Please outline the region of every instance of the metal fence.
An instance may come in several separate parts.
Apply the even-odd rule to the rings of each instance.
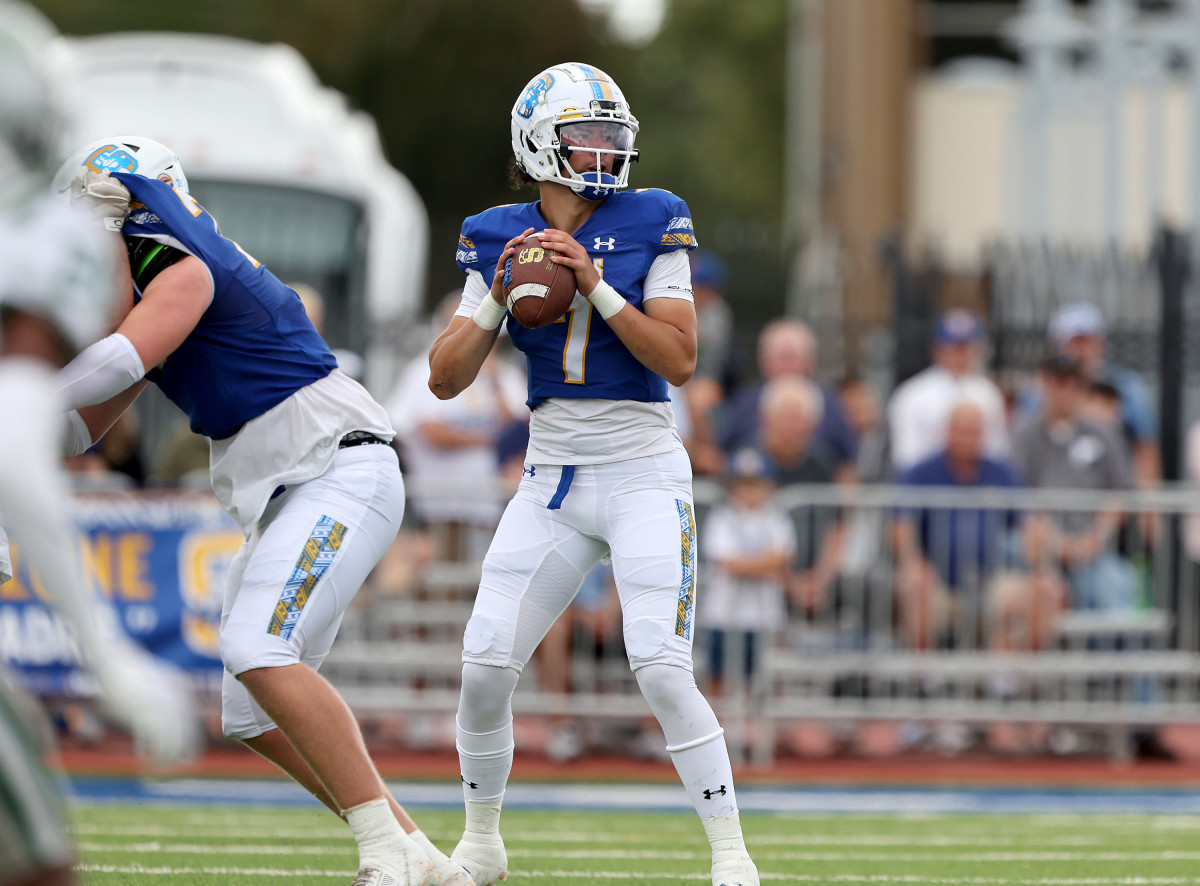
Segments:
[[[797,541],[792,571],[778,578],[780,617],[722,632],[721,673],[712,672],[714,634],[698,629],[694,654],[697,676],[721,717],[735,758],[768,764],[783,730],[802,721],[848,724],[879,720],[923,724],[1056,724],[1101,732],[1113,754],[1127,753],[1134,729],[1200,720],[1200,566],[1184,542],[1197,496],[1187,489],[1115,493],[1073,491],[918,489],[888,486],[807,486],[779,489],[773,502],[792,524]],[[450,715],[457,706],[462,634],[481,569],[477,545],[460,543],[461,537],[486,536],[490,527],[434,526],[423,543],[439,550],[402,593],[365,592],[324,668],[360,715]],[[637,735],[646,736],[649,717],[625,659],[611,581],[601,567],[531,662],[513,700],[517,715],[571,724],[591,741],[627,748]],[[701,569],[696,604],[702,613],[718,565],[704,561],[707,516],[725,500],[718,484],[696,483]],[[815,588],[808,571],[824,551],[837,566],[827,583]]]

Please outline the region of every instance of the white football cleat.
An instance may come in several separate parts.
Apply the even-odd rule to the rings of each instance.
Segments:
[[[712,868],[712,886],[760,886],[760,879],[756,866],[748,855],[739,855],[732,858],[724,858],[719,861],[715,861]]]
[[[423,854],[419,856],[409,855],[403,857],[398,864],[378,862],[369,863],[361,868],[351,886],[438,886],[439,880],[431,862]]]
[[[351,886],[398,886],[399,881],[375,867],[369,866],[361,868]]]
[[[502,840],[499,834],[481,834],[467,831],[463,836],[451,855],[451,860],[459,865],[469,873],[475,886],[493,886],[497,881],[506,879],[508,872],[507,854]]]
[[[435,870],[440,886],[475,886],[474,880],[469,872],[459,863],[448,858],[445,862],[436,866]]]

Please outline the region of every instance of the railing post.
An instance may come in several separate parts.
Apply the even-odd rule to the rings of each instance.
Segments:
[[[1173,481],[1181,479],[1181,453],[1184,371],[1185,293],[1189,271],[1188,251],[1182,237],[1163,225],[1158,232],[1154,256],[1158,274],[1161,307],[1159,361],[1160,385],[1159,397],[1160,433],[1160,449],[1164,480]]]

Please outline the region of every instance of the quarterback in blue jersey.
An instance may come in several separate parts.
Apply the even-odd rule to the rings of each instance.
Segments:
[[[344,374],[307,317],[300,298],[237,244],[221,235],[214,219],[191,197],[178,159],[168,148],[148,139],[122,136],[88,145],[64,164],[54,183],[122,238],[129,258],[117,331],[86,349],[59,373],[59,388],[68,405],[67,451],[80,452],[105,432],[150,381],[187,414],[193,430],[209,438],[213,490],[246,536],[230,568],[221,618],[220,651],[225,665],[221,717],[224,731],[274,762],[349,824],[359,846],[360,870],[354,886],[470,886],[470,876],[430,843],[387,791],[366,751],[357,723],[341,696],[316,672],[332,645],[343,615],[364,579],[393,541],[403,514],[405,494],[386,413],[361,386]]]
[[[494,208],[465,220],[456,259],[467,276],[460,308],[430,351],[430,387],[440,398],[452,398],[473,382],[503,323],[527,361],[531,423],[525,474],[485,557],[479,593],[464,636],[462,692],[457,716],[457,737],[466,807],[466,830],[452,856],[483,886],[507,876],[507,857],[499,829],[500,809],[513,758],[512,695],[524,665],[599,559],[610,556],[622,606],[625,646],[639,686],[665,733],[667,748],[713,847],[713,886],[757,886],[760,878],[744,844],[723,731],[691,674],[697,551],[690,468],[668,401],[667,383],[682,385],[696,368],[697,328],[687,252],[697,246],[687,205],[672,193],[656,189],[625,191],[638,127],[618,86],[593,66],[567,62],[542,72],[524,88],[510,114],[515,178],[536,184],[539,201]],[[536,330],[524,328],[507,316],[502,288],[503,266],[517,244],[534,232],[576,276],[578,293],[563,319]]]

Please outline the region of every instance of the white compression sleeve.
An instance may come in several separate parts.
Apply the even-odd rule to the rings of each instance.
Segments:
[[[67,410],[104,402],[139,381],[146,373],[141,359],[132,343],[123,334],[115,333],[87,347],[56,375],[58,394]]]

